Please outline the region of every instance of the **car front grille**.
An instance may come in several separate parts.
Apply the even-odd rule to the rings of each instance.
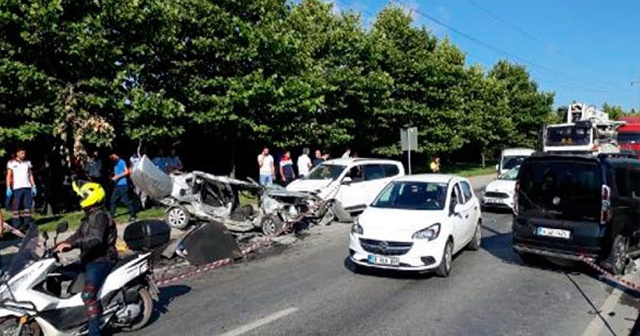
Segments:
[[[412,242],[402,242],[382,241],[378,240],[366,239],[360,238],[360,244],[365,251],[371,253],[380,255],[391,256],[398,256],[406,254],[411,248],[413,244]]]
[[[499,192],[485,192],[484,196],[486,197],[497,198],[505,198],[503,199],[509,198],[509,195],[507,193]]]

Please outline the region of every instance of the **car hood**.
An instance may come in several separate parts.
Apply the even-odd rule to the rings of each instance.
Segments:
[[[501,192],[508,193],[510,194],[514,192],[515,188],[516,181],[502,180],[495,180],[487,185],[484,191]]]
[[[444,223],[449,218],[444,210],[437,211],[419,210],[378,209],[378,208],[368,207],[358,218],[359,224],[363,227],[364,235],[370,237],[372,233],[377,236],[388,234],[394,236],[396,235],[391,233],[403,233],[403,237],[408,234],[407,238],[417,231],[424,229],[436,223]]]
[[[320,190],[328,186],[333,181],[329,180],[317,180],[299,179],[291,182],[286,188],[287,191],[298,192],[311,192],[315,191]]]

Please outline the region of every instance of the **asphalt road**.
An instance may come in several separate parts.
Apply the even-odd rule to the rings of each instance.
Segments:
[[[287,247],[273,247],[256,259],[201,275],[161,289],[161,304],[150,325],[132,335],[431,335],[628,335],[638,315],[635,299],[598,279],[597,274],[583,267],[531,267],[522,265],[510,246],[510,215],[484,212],[483,248],[479,251],[464,251],[454,259],[452,275],[445,279],[424,275],[374,271],[356,275],[347,259],[349,225],[339,224],[312,229],[308,236]]]

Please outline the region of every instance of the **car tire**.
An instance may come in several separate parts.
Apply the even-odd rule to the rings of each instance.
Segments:
[[[436,275],[443,278],[448,277],[451,271],[452,266],[453,254],[453,242],[449,239],[446,244],[443,252],[443,256],[440,264],[436,271]]]
[[[473,237],[471,241],[468,246],[469,250],[476,251],[480,249],[481,245],[482,238],[482,234],[481,221],[478,221]]]
[[[274,237],[278,235],[283,232],[284,225],[283,221],[276,215],[267,215],[262,218],[261,225],[262,233],[269,237]]]
[[[189,212],[184,206],[180,205],[174,205],[169,208],[165,214],[165,218],[164,219],[167,224],[171,227],[177,229],[182,230],[186,229],[189,225],[191,217]]]
[[[627,256],[628,248],[628,239],[624,236],[619,234],[614,237],[613,242],[609,256],[605,261],[604,267],[610,270],[614,275],[623,275],[625,271],[626,267]]]

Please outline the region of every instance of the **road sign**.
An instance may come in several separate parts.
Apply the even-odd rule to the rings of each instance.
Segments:
[[[410,127],[401,129],[401,149],[408,152],[408,167],[409,175],[411,175],[412,166],[411,163],[411,152],[417,150],[418,150],[418,137],[417,139],[418,132],[417,127]]]
[[[411,127],[409,128],[405,128],[401,129],[401,149],[404,151],[414,151],[418,150],[418,131],[417,127]]]

